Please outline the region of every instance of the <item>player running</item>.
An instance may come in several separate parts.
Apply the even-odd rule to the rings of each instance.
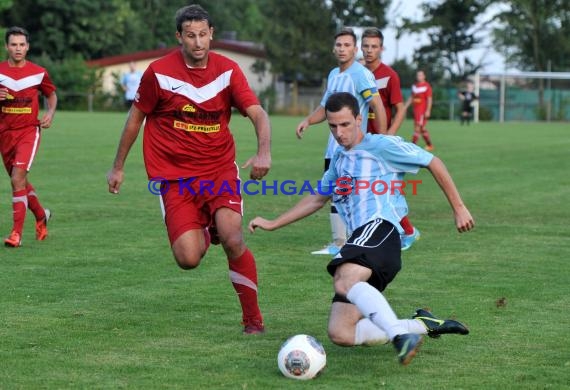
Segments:
[[[145,119],[143,154],[149,180],[162,182],[160,201],[173,256],[182,269],[192,269],[199,265],[211,242],[221,242],[228,260],[231,281],[241,303],[244,334],[255,334],[264,332],[263,318],[258,305],[257,271],[254,256],[244,242],[242,231],[242,204],[234,139],[228,127],[233,106],[250,119],[255,129],[258,142],[257,154],[248,160],[243,167],[251,167],[250,177],[255,180],[262,179],[270,170],[270,122],[239,66],[232,60],[209,50],[214,31],[209,14],[197,4],[180,8],[176,14],[176,36],[181,48],[150,64],[144,73],[134,103],[129,112],[112,169],[108,174],[109,192],[117,194],[123,181],[123,168],[128,154]],[[204,191],[200,186],[204,181],[213,182],[212,191]]]
[[[51,214],[50,210],[43,208],[32,184],[27,178],[40,144],[41,128],[50,128],[57,105],[56,89],[45,69],[27,60],[26,56],[29,49],[29,33],[21,27],[11,27],[6,31],[5,38],[8,60],[0,63],[0,151],[4,165],[11,180],[12,192],[13,226],[11,233],[4,241],[6,247],[20,247],[22,243],[22,235],[27,209],[31,210],[36,220],[36,240],[46,240],[48,233],[47,224]],[[42,118],[38,119],[40,93],[47,98],[47,109]]]
[[[427,122],[431,115],[432,103],[432,89],[430,84],[426,80],[425,72],[422,69],[416,72],[416,82],[411,89],[411,95],[408,99],[405,105],[406,110],[413,102],[414,124],[414,133],[412,139],[412,143],[417,143],[420,133],[426,144],[426,150],[431,151],[434,149],[431,141],[429,132],[426,127],[427,126]]]

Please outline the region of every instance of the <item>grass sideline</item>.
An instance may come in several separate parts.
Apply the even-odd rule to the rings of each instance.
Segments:
[[[148,193],[139,139],[127,161],[125,182],[119,196],[108,195],[105,175],[112,162],[125,114],[59,112],[52,128],[45,131],[37,159],[30,175],[44,205],[55,212],[47,242],[35,242],[31,216],[26,223],[22,249],[0,248],[0,389],[123,388],[144,389],[168,388],[263,389],[300,388],[385,388],[504,389],[569,388],[570,358],[567,337],[570,301],[570,261],[568,152],[570,148],[569,124],[519,123],[482,123],[464,127],[454,122],[430,122],[435,151],[446,163],[477,223],[475,232],[456,234],[449,205],[426,171],[413,178],[422,179],[417,196],[409,196],[410,218],[422,232],[422,239],[403,255],[404,267],[385,293],[400,317],[409,317],[416,307],[430,307],[438,316],[454,316],[470,325],[471,335],[427,339],[411,366],[399,367],[392,346],[341,348],[327,340],[326,327],[332,290],[331,279],[324,269],[328,258],[308,254],[329,240],[328,215],[326,209],[279,232],[259,232],[246,238],[258,261],[261,306],[265,316],[267,335],[252,337],[241,336],[239,303],[228,280],[226,260],[220,247],[212,247],[200,267],[192,271],[178,270],[170,253],[157,199]],[[294,128],[301,118],[273,117],[273,168],[267,180],[319,180],[327,131],[324,125],[311,127],[301,142],[294,138]],[[277,370],[276,357],[281,342],[296,333],[310,333],[324,344],[329,362],[323,375],[307,384],[283,378]],[[297,202],[299,196],[245,196],[245,223],[257,214],[271,218]],[[238,160],[242,163],[255,151],[255,135],[248,121],[236,116],[231,125],[238,145]],[[11,224],[9,180],[0,180],[0,235],[8,235]],[[400,133],[408,139],[411,132],[411,120],[406,121]],[[496,305],[504,297],[507,305]]]

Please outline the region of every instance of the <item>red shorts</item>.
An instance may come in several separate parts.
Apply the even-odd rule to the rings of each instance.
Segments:
[[[41,132],[39,127],[35,126],[31,126],[12,130],[7,130],[0,132],[0,152],[2,155],[4,166],[10,176],[13,167],[22,168],[29,172],[39,146],[41,137]]]
[[[427,119],[425,116],[425,110],[414,110],[414,123],[420,126],[421,126],[425,127],[427,124]]]
[[[189,230],[202,229],[211,225],[214,221],[214,216],[217,210],[223,207],[229,208],[243,216],[243,208],[238,169],[235,164],[214,176],[189,178],[165,182],[162,186],[161,205],[170,243],[173,244],[178,237]]]

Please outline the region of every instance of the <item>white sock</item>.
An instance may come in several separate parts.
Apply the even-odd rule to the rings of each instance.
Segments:
[[[401,319],[399,320],[400,326],[401,326],[405,329],[407,329],[408,333],[421,334],[427,334],[427,330],[426,328],[420,320],[414,319]]]
[[[340,215],[336,213],[330,213],[330,219],[331,227],[333,242],[338,245],[340,242],[343,246],[347,239],[347,231],[346,226],[343,221]]]
[[[378,327],[386,332],[390,340],[400,334],[409,333],[406,328],[401,326],[396,315],[383,295],[376,289],[366,282],[358,282],[349,290],[346,297],[351,303],[355,304],[364,317],[368,318]]]
[[[389,343],[390,340],[385,332],[373,323],[367,318],[363,318],[357,322],[355,329],[355,345],[361,345],[384,344]],[[411,319],[400,319],[398,321],[400,325],[410,333],[419,334],[427,334],[427,329],[419,320]]]
[[[358,345],[385,344],[390,342],[388,335],[384,331],[374,324],[367,318],[363,318],[357,322],[355,329],[355,340],[354,344]]]

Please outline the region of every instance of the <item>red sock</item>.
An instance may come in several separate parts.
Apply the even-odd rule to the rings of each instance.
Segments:
[[[409,220],[407,216],[406,216],[402,218],[400,222],[401,227],[403,228],[406,235],[408,235],[413,234],[414,228],[412,224]]]
[[[246,251],[239,257],[235,259],[228,259],[230,274],[230,279],[239,298],[242,309],[244,323],[255,321],[263,322],[263,319],[258,305],[257,292],[257,276],[256,265],[254,257],[250,250],[246,248]]]
[[[28,208],[32,211],[34,215],[36,220],[39,221],[46,217],[44,208],[42,207],[36,194],[33,186],[29,182],[26,188],[27,194],[27,202]]]
[[[13,226],[13,230],[21,235],[22,233],[26,215],[26,211],[28,203],[27,196],[27,191],[25,190],[13,191],[12,207],[13,205],[13,220],[14,224]]]
[[[412,139],[412,143],[416,144],[419,137],[419,133],[415,132],[414,131]]]
[[[432,145],[429,132],[427,129],[424,129],[424,131],[422,133],[423,138],[426,143],[427,146],[431,146]]]

